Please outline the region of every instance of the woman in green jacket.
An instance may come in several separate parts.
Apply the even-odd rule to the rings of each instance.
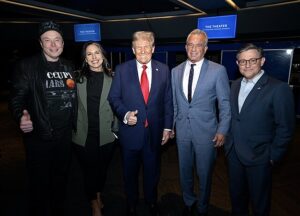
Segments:
[[[113,155],[115,137],[113,133],[114,116],[108,101],[107,100],[107,96],[111,85],[112,79],[111,70],[107,61],[104,50],[99,43],[93,42],[88,42],[83,45],[82,55],[83,59],[83,65],[77,76],[78,102],[77,131],[73,133],[73,141],[75,145],[76,152],[79,157],[80,164],[82,165],[87,196],[91,203],[93,216],[101,216],[103,205],[101,198],[101,193],[103,190],[107,172],[108,165]]]

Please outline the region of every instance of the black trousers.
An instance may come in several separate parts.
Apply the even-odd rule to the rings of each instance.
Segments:
[[[92,200],[97,199],[97,194],[98,192],[102,193],[104,188],[105,183],[107,176],[107,172],[109,164],[113,156],[114,151],[115,147],[115,142],[110,143],[100,146],[99,145],[99,136],[94,136],[89,135],[87,139],[85,147],[74,144],[76,153],[83,171],[85,188],[88,200]]]
[[[246,166],[242,164],[238,157],[234,148],[233,148],[228,156],[229,185],[231,201],[232,205],[232,216],[249,216],[249,211],[248,207],[250,202],[252,209],[252,216],[269,216],[270,214],[271,195],[272,185],[272,167],[270,163],[267,163],[254,166]]]
[[[50,140],[43,140],[37,135],[33,133],[25,135],[24,140],[26,151],[26,159],[29,181],[29,216],[40,216],[42,215],[47,216],[49,215],[54,216],[64,215],[64,210],[67,180],[68,177],[71,158],[71,128],[65,128],[55,132],[54,138]]]

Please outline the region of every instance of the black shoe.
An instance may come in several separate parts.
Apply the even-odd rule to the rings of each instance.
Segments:
[[[127,206],[126,212],[126,216],[137,216],[136,209],[136,207],[131,206]]]
[[[192,216],[196,215],[197,209],[197,202],[195,202],[190,206],[185,206],[183,211],[182,216]]]
[[[159,212],[158,205],[156,204],[150,204],[149,207],[149,211],[151,216],[159,216],[160,215]]]

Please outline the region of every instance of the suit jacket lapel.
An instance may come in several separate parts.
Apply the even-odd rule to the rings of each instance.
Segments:
[[[111,81],[110,77],[103,72],[104,74],[103,82],[103,86],[101,95],[100,104],[100,108],[104,105],[107,99],[108,94],[110,89]]]
[[[158,74],[159,72],[159,68],[158,68],[156,63],[153,59],[151,62],[152,72],[151,70],[152,76],[151,86],[149,94],[148,103],[149,104],[153,96],[153,90],[158,88],[157,87],[156,85],[159,83],[159,78]]]
[[[86,89],[87,79],[84,77],[83,83],[79,83],[77,86],[78,90],[78,94],[79,96],[82,100],[83,105],[86,111],[87,109],[87,91]]]
[[[236,114],[239,114],[238,99],[240,89],[242,78],[238,79],[235,83],[232,84],[231,99],[232,97],[232,112]]]
[[[253,88],[247,97],[243,105],[240,113],[245,112],[249,106],[250,107],[253,103],[254,104],[253,102],[257,97],[260,93],[262,89],[266,83],[268,79],[268,75],[264,74],[257,82],[254,86]]]
[[[133,59],[129,66],[129,72],[128,81],[130,84],[131,82],[133,86],[134,84],[135,89],[134,94],[138,93],[139,94],[141,99],[142,99],[143,102],[144,100],[140,84],[139,75],[138,76],[137,63],[135,58],[134,61]]]
[[[183,89],[183,78],[185,69],[187,62],[186,60],[185,64],[181,64],[181,66],[178,70],[179,74],[178,72],[178,77],[177,81],[178,81],[177,85],[179,86],[180,92],[181,93],[183,98],[185,98],[186,102],[188,102],[188,100],[185,95]]]
[[[195,91],[193,95],[193,99],[195,96],[194,102],[196,98],[196,97],[200,96],[201,98],[201,89],[200,91],[201,85],[205,85],[205,81],[204,83],[205,78],[204,78],[208,72],[208,63],[206,59],[204,59],[201,69],[200,73],[196,86]],[[193,103],[193,100],[192,101]]]

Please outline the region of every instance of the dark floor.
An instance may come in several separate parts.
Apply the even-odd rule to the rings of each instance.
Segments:
[[[21,136],[8,111],[6,102],[0,102],[0,216],[26,216],[26,179],[24,147],[22,144]],[[272,205],[271,216],[295,216],[300,215],[300,147],[299,143],[300,139],[300,124],[298,123],[294,140],[290,147],[286,157],[282,164],[274,169]],[[179,183],[178,170],[177,150],[175,143],[170,143],[162,149],[162,156],[161,177],[159,187],[159,205],[162,215],[169,216],[181,215],[183,205]],[[120,154],[119,148],[117,148],[109,170],[109,174],[106,186],[104,199],[106,212],[105,216],[119,216],[124,215],[125,205],[125,198],[123,192],[123,187]],[[229,215],[230,207],[230,203],[228,191],[228,182],[226,165],[222,149],[219,153],[214,172],[211,197],[210,216],[224,216]],[[82,174],[79,167],[78,162],[74,156],[70,174],[70,181],[68,187],[68,196],[66,208],[68,216],[87,216],[91,215],[82,186]],[[147,216],[142,198],[142,189],[141,192],[141,199],[138,209],[139,215]]]

